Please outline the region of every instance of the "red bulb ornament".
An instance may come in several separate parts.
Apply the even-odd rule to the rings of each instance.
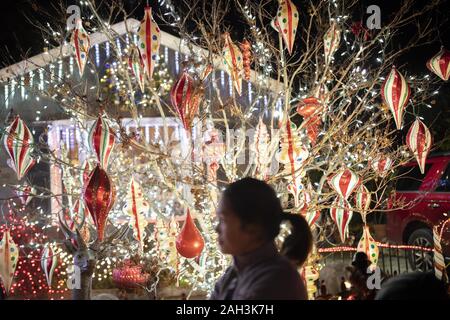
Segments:
[[[184,257],[188,258],[192,258],[196,257],[200,255],[204,247],[204,240],[198,229],[195,225],[189,210],[187,210],[186,220],[185,221],[181,231],[176,240],[176,248],[179,253]]]

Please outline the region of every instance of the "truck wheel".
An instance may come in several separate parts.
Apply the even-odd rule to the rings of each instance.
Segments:
[[[426,251],[420,250],[410,250],[409,255],[409,262],[413,270],[424,271],[433,270],[433,252]],[[408,239],[408,245],[423,247],[428,248],[433,248],[433,239],[432,230],[425,228],[421,228],[423,229],[418,229],[411,233]]]

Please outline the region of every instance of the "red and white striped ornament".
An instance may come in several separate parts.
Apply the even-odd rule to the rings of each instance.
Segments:
[[[21,180],[33,166],[35,164],[35,160],[31,156],[34,140],[31,132],[24,122],[20,118],[18,115],[12,123],[5,131],[4,139],[4,143],[6,150],[10,156],[9,163],[12,169],[14,169],[17,175],[18,180]]]
[[[89,133],[89,143],[91,150],[95,153],[100,164],[102,168],[106,169],[108,165],[109,159],[115,143],[115,136],[108,123],[106,119],[101,116],[96,120]]]
[[[90,38],[88,34],[83,27],[81,19],[76,19],[76,26],[72,34],[71,41],[72,46],[74,49],[75,55],[75,59],[77,63],[79,69],[80,77],[83,75],[86,63],[87,63],[88,59],[89,50],[91,45]]]
[[[139,38],[138,45],[142,58],[144,62],[145,70],[149,77],[151,80],[157,60],[158,56],[161,39],[160,29],[157,24],[154,20],[152,16],[152,10],[148,5],[145,9],[145,15],[143,20],[138,31]]]
[[[144,68],[145,68],[143,59],[142,58],[141,54],[137,47],[133,47],[128,58],[128,62],[129,66],[132,71],[132,72],[135,77],[141,91],[142,92],[144,92],[145,86],[145,72]]]
[[[329,64],[332,59],[334,54],[337,50],[338,49],[341,37],[341,31],[335,21],[333,21],[330,27],[324,36],[324,48],[325,64]]]
[[[434,266],[435,274],[436,278],[445,282],[448,282],[448,277],[446,273],[446,266],[442,251],[441,240],[441,235],[439,231],[438,226],[435,226],[433,229],[434,254]]]
[[[146,215],[148,214],[149,210],[149,206],[148,202],[144,199],[144,195],[141,186],[132,178],[129,184],[126,200],[126,203],[123,209],[124,212],[130,216],[130,224],[133,230],[134,236],[139,244],[139,253],[142,254],[144,249],[145,228],[147,225]]]
[[[222,52],[224,59],[224,64],[228,72],[231,76],[233,83],[237,93],[241,96],[242,88],[243,59],[242,53],[237,45],[233,43],[229,34],[230,33],[225,33],[224,36],[225,41],[225,45]]]
[[[190,122],[194,117],[198,110],[199,101],[196,99],[194,99],[195,85],[194,79],[186,72],[183,72],[179,79],[177,80],[172,88],[170,93],[172,105],[175,109],[182,123],[184,128],[189,131],[191,127],[191,123]]]
[[[338,197],[334,201],[330,210],[330,214],[332,219],[337,225],[340,236],[342,242],[345,242],[346,238],[348,235],[348,226],[353,214],[353,212],[348,202],[342,198]]]
[[[444,81],[448,81],[448,80],[450,76],[450,51],[446,50],[445,48],[441,48],[441,50],[427,62],[426,66],[427,64],[428,69],[434,73]]]
[[[432,137],[430,132],[426,125],[419,119],[417,119],[410,128],[407,134],[406,141],[407,145],[414,155],[419,165],[420,170],[423,175],[424,173],[426,160],[431,148],[432,144]]]
[[[339,196],[346,200],[347,200],[356,187],[358,187],[361,181],[360,177],[348,168],[344,168],[346,169],[342,169],[335,174],[329,177],[328,182],[331,187],[337,192]]]
[[[298,11],[296,7],[291,0],[279,0],[279,6],[278,10],[277,15],[274,19],[271,24],[274,29],[280,33],[286,46],[290,55],[292,53],[294,43],[299,20],[299,16]]]
[[[45,275],[48,287],[51,288],[52,284],[52,280],[53,274],[57,265],[58,261],[56,254],[52,247],[49,243],[45,244],[45,245],[41,255],[41,267]]]
[[[371,202],[371,194],[367,188],[362,184],[361,184],[359,188],[357,190],[355,194],[355,203],[356,207],[360,212],[364,223],[366,223],[366,216],[369,210]]]
[[[411,90],[406,80],[402,74],[393,66],[388,76],[384,82],[381,89],[382,98],[393,114],[397,129],[402,129],[402,124],[404,112],[409,100]]]
[[[374,158],[371,162],[372,169],[377,173],[377,175],[383,178],[387,176],[390,171],[392,167],[393,163],[392,159],[388,156],[384,155],[378,155],[378,156]]]

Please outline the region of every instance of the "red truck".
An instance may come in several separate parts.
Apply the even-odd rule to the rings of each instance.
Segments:
[[[438,154],[429,157],[426,163],[424,175],[421,173],[417,162],[412,162],[402,166],[397,174],[398,178],[395,189],[388,203],[388,208],[396,208],[403,202],[402,208],[387,212],[387,219],[386,232],[388,241],[398,243],[426,247],[433,247],[433,235],[432,230],[433,226],[441,224],[450,218],[450,153]],[[412,251],[410,258],[410,264],[415,269],[425,271],[433,268],[433,258],[432,253],[417,252]],[[442,251],[447,264],[450,258],[450,222],[447,222],[442,234]]]

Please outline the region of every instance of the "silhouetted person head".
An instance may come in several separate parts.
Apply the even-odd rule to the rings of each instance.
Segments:
[[[415,272],[411,273],[403,274],[389,280],[384,284],[383,284],[381,289],[377,294],[375,299],[378,300],[447,300],[449,299],[447,291],[448,289],[446,284],[435,277],[434,272]]]
[[[217,228],[219,245],[223,253],[234,255],[242,255],[250,252],[275,239],[280,230],[280,224],[284,221],[289,221],[292,226],[291,234],[286,237],[281,249],[281,253],[297,265],[301,265],[305,262],[312,247],[312,235],[308,224],[304,218],[300,215],[284,213],[280,202],[274,190],[266,182],[251,178],[245,178],[229,185],[223,193],[218,207],[217,214],[219,221]]]
[[[371,263],[366,254],[367,253],[361,252],[357,252],[354,256],[353,258],[352,265],[354,267],[363,274],[366,274],[367,270]]]

